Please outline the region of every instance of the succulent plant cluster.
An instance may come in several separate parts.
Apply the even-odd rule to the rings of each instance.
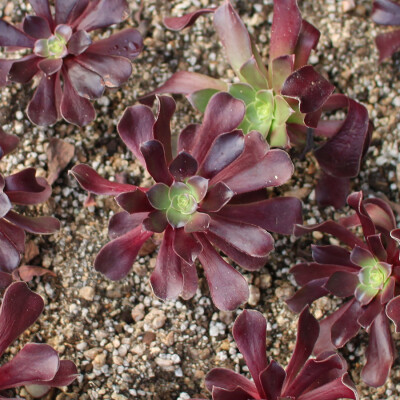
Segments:
[[[296,0],[275,0],[268,59],[265,65],[253,39],[229,0],[214,8],[200,9],[184,16],[165,18],[167,28],[178,31],[190,26],[203,14],[213,14],[214,26],[237,78],[235,82],[230,83],[193,72],[179,71],[158,88],[141,98],[143,104],[127,107],[117,126],[120,138],[153,180],[152,185],[140,186],[104,178],[88,165],[79,163],[69,172],[90,195],[111,195],[121,209],[109,221],[109,242],[102,247],[94,262],[94,268],[110,280],[120,280],[128,275],[143,245],[155,235],[162,239],[150,281],[154,294],[162,300],[193,298],[199,289],[197,267],[201,265],[214,305],[221,310],[235,310],[249,299],[248,281],[235,269],[236,264],[251,273],[264,267],[274,246],[273,234],[298,236],[316,231],[332,235],[345,245],[313,245],[312,260],[295,265],[290,271],[301,288],[286,302],[292,311],[299,313],[296,345],[286,370],[266,355],[266,320],[258,311],[244,310],[234,322],[233,335],[253,380],[227,369],[217,367],[208,373],[204,382],[214,400],[321,400],[358,399],[357,389],[349,377],[347,363],[337,351],[365,328],[370,337],[362,379],[375,388],[386,382],[395,358],[395,348],[389,321],[400,332],[400,230],[389,204],[377,198],[364,199],[362,191],[349,194],[350,179],[358,175],[371,138],[372,128],[366,107],[342,94],[334,93],[335,87],[307,61],[319,41],[320,32],[302,17]],[[48,126],[62,118],[81,127],[95,120],[95,110],[90,101],[101,97],[106,87],[119,88],[132,74],[131,62],[143,49],[143,38],[137,29],[129,28],[97,41],[91,32],[119,23],[129,17],[128,1],[122,0],[28,0],[36,15],[27,15],[19,26],[0,19],[0,45],[18,58],[0,58],[0,87],[15,82],[25,84],[37,77],[38,84],[27,109],[27,115],[34,124]],[[6,177],[0,174],[0,288],[3,294],[0,312],[0,356],[8,346],[37,320],[44,307],[44,300],[23,282],[47,273],[38,267],[18,266],[25,251],[25,233],[50,234],[60,229],[60,222],[52,216],[28,217],[20,213],[20,206],[44,203],[51,196],[51,187],[45,178],[37,177],[35,168],[27,168]],[[57,352],[46,344],[30,343],[0,368],[0,399],[4,390],[24,386],[32,397],[43,397],[53,387],[67,386],[77,378],[79,372],[72,361],[59,359]],[[288,152],[292,146],[305,153],[312,149],[321,169],[315,195],[319,204],[341,208],[346,201],[356,213],[336,221],[330,220],[310,226],[302,226],[302,204],[298,198],[278,195],[269,190],[290,182],[295,169]],[[176,109],[175,100],[161,93],[185,94],[195,108],[203,113],[201,124],[188,124],[175,139],[170,125]],[[389,0],[374,0],[372,17],[376,23],[400,25],[400,5]],[[349,300],[319,322],[312,315],[307,307],[326,294]],[[399,31],[377,36],[381,60],[393,54],[400,45]],[[0,159],[17,148],[20,139],[0,129]],[[330,117],[338,110],[347,110],[344,118],[335,120]],[[151,106],[155,99],[159,108],[155,118]],[[313,137],[320,138],[318,147],[313,148]]]

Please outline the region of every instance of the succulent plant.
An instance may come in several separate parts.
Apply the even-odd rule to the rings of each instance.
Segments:
[[[130,15],[127,0],[56,0],[54,17],[48,0],[29,0],[36,15],[24,17],[21,29],[10,24],[4,20],[0,20],[0,45],[9,50],[25,48],[31,51],[19,59],[0,59],[0,87],[10,82],[27,83],[37,76],[41,79],[27,109],[28,116],[33,123],[46,126],[54,124],[62,117],[67,121],[80,126],[90,123],[95,117],[95,111],[90,100],[101,97],[106,87],[119,87],[128,80],[132,72],[131,60],[139,54],[143,46],[141,34],[135,29],[127,29],[93,43],[89,32],[98,29],[102,29],[122,21]]]
[[[57,352],[50,345],[37,343],[28,343],[12,359],[0,367],[0,399],[6,399],[2,392],[7,389],[25,386],[26,390],[35,398],[44,396],[52,387],[67,386],[77,378],[77,370],[75,364],[68,360],[60,360]],[[15,282],[8,287],[4,294],[0,310],[0,355],[3,355],[10,344],[36,321],[44,307],[43,299],[37,294],[33,292],[22,282]]]
[[[286,369],[282,368],[277,362],[269,359],[266,354],[266,321],[262,314],[256,311],[244,310],[235,321],[233,328],[233,335],[239,350],[243,356],[253,380],[247,378],[233,371],[222,368],[214,368],[207,375],[205,379],[206,387],[212,394],[212,400],[318,400],[359,399],[356,390],[347,373],[347,365],[343,358],[334,352],[325,352],[314,359],[310,358],[319,333],[319,326],[317,320],[309,313],[308,309],[304,309],[299,317],[297,339],[294,351]]]
[[[310,135],[326,140],[315,149],[315,155],[320,165],[322,172],[316,191],[317,201],[323,205],[333,205],[338,208],[344,205],[349,189],[350,178],[359,175],[361,160],[368,147],[372,127],[369,123],[367,110],[364,106],[343,95],[333,93],[335,88],[307,62],[312,50],[316,47],[320,34],[314,26],[302,19],[296,0],[274,0],[274,15],[271,33],[268,67],[264,65],[253,39],[229,1],[216,8],[201,9],[181,17],[165,18],[165,25],[172,30],[180,30],[192,25],[202,14],[214,13],[214,26],[225,50],[230,64],[241,82],[231,84],[197,73],[182,71],[176,73],[157,89],[142,98],[142,103],[151,103],[155,93],[181,93],[187,95],[191,103],[203,112],[212,95],[219,91],[227,91],[246,105],[246,114],[239,128],[246,133],[256,129],[266,138],[271,146],[287,147],[294,146],[305,146],[305,152],[310,149]],[[347,116],[342,120],[321,120],[322,113],[335,111],[339,109],[347,109]]]
[[[50,234],[60,229],[60,223],[55,217],[30,217],[22,215],[13,210],[14,205],[29,205],[38,204],[46,201],[51,196],[51,187],[44,178],[34,176],[36,172],[34,168],[28,168],[7,177],[0,176],[0,271],[7,272],[11,272],[18,267],[20,260],[20,255],[24,252],[25,246],[25,231],[38,234]],[[14,150],[17,146],[19,142],[18,138],[14,135],[6,134],[0,127],[0,159],[5,155]]]
[[[373,21],[379,24],[400,26],[400,4],[390,0],[374,0],[373,4],[372,17]],[[380,62],[391,56],[400,49],[400,30],[395,30],[378,35],[375,40],[376,45],[379,51],[379,60]]]
[[[234,261],[248,270],[258,269],[264,265],[273,246],[273,238],[267,231],[291,234],[295,223],[301,220],[301,203],[297,198],[285,197],[267,198],[266,188],[278,186],[289,180],[293,172],[293,166],[287,153],[279,149],[271,150],[259,132],[254,131],[245,136],[238,128],[246,112],[244,103],[227,93],[217,93],[209,102],[201,125],[189,125],[179,136],[177,157],[172,156],[170,121],[175,109],[175,103],[172,98],[163,96],[159,98],[159,113],[156,121],[150,108],[143,105],[128,108],[119,123],[118,130],[123,141],[147,170],[157,183],[150,188],[144,188],[108,181],[100,176],[90,167],[82,164],[74,167],[71,172],[84,189],[92,193],[115,196],[117,202],[125,211],[112,216],[109,226],[109,235],[112,240],[101,249],[95,261],[95,268],[113,280],[121,279],[129,272],[141,246],[156,232],[165,232],[151,281],[154,292],[161,299],[174,299],[180,294],[186,300],[195,294],[197,287],[196,258],[203,265],[214,304],[220,309],[233,310],[248,299],[248,286],[245,278],[223,259],[213,247],[217,246]]]
[[[316,231],[328,233],[336,237],[345,244],[346,248],[335,245],[312,246],[312,254],[314,261],[295,265],[291,270],[298,284],[302,287],[288,302],[290,308],[298,313],[304,306],[323,296],[330,294],[344,298],[349,300],[321,322],[321,334],[316,346],[317,352],[342,347],[363,328],[369,333],[369,345],[366,354],[367,360],[362,372],[362,378],[367,384],[376,387],[384,384],[390,372],[395,353],[390,328],[390,320],[395,321],[396,331],[400,331],[400,261],[399,256],[400,230],[396,228],[396,221],[390,206],[382,200],[375,198],[363,200],[362,192],[355,192],[348,197],[348,204],[355,210],[357,214],[342,218],[338,223],[331,220],[319,224],[307,226],[296,226],[295,235]],[[348,229],[361,225],[365,239],[363,241]]]

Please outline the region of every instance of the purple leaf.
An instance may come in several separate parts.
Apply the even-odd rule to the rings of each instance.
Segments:
[[[189,153],[191,153],[193,145],[195,144],[194,139],[198,134],[200,131],[201,125],[197,124],[190,124],[184,128],[181,132],[178,138],[178,152],[185,151]]]
[[[206,233],[208,239],[212,243],[224,253],[232,260],[243,268],[249,271],[254,271],[258,270],[263,267],[266,263],[268,259],[268,255],[262,256],[256,256],[250,255],[237,248],[232,245],[226,240],[214,234],[208,230]]]
[[[1,154],[0,158],[10,153],[11,152],[18,146],[19,142],[19,138],[15,135],[5,133],[0,127],[0,154]]]
[[[184,152],[180,152],[171,163],[169,167],[170,172],[176,181],[182,181],[196,174],[198,166],[196,159],[192,157],[189,153]]]
[[[92,41],[88,33],[84,31],[80,30],[73,33],[67,45],[68,53],[77,56],[81,54],[87,50],[90,45],[91,45]],[[78,58],[77,61],[81,61]],[[88,54],[86,55],[90,58]]]
[[[298,285],[303,286],[314,280],[318,280],[322,278],[328,278],[336,272],[341,271],[345,272],[358,271],[351,268],[340,265],[324,264],[312,263],[301,263],[294,266],[289,270],[293,275]]]
[[[394,298],[387,304],[386,309],[386,313],[389,319],[390,318],[394,323],[396,328],[396,332],[400,332],[400,296],[398,296]]]
[[[312,353],[319,334],[319,326],[318,322],[311,314],[306,307],[301,313],[299,317],[297,333],[296,345],[289,363],[286,369],[286,375],[285,386],[283,390],[287,395],[287,388],[290,393],[290,387],[299,387],[293,383],[296,377],[301,375],[304,382],[305,377],[301,371],[304,365]]]
[[[239,350],[243,356],[251,374],[260,396],[263,397],[264,392],[260,377],[261,372],[268,366],[268,360],[266,354],[266,334],[267,324],[265,318],[260,312],[251,310],[244,310],[235,321],[232,332],[236,343]]]
[[[147,170],[157,183],[160,182],[170,186],[173,182],[173,179],[168,168],[165,156],[163,145],[159,141],[155,140],[148,140],[150,141],[143,142],[140,146],[140,150],[144,158],[146,165]]]
[[[198,203],[202,201],[206,195],[208,190],[208,180],[200,176],[193,176],[188,179],[187,179],[186,183],[187,185],[193,193],[195,198]]]
[[[66,65],[68,77],[73,87],[79,96],[92,100],[100,97],[104,94],[105,83],[100,75],[85,68],[79,64],[75,61],[64,61],[64,65]]]
[[[20,260],[20,254],[21,252],[17,250],[15,244],[6,236],[5,236],[3,232],[0,232],[0,260],[1,270],[6,272],[10,272],[10,273],[18,267]],[[5,221],[0,221],[3,225]],[[24,231],[21,232],[24,233]]]
[[[132,70],[131,62],[127,58],[112,56],[100,56],[86,52],[77,57],[77,62],[89,70],[92,71],[100,76],[106,86],[111,88],[120,86],[126,82],[129,78],[131,76]]]
[[[316,199],[319,205],[323,206],[327,206],[331,205],[337,209],[344,207],[346,203],[346,199],[349,193],[350,187],[350,178],[342,178],[334,176],[328,174],[322,170],[318,179],[315,191],[316,191]]]
[[[212,183],[222,181],[232,190],[237,194],[255,191],[263,188],[279,186],[287,182],[292,176],[294,168],[289,155],[284,151],[279,149],[275,149],[269,151],[260,162],[255,162],[242,155],[220,173],[213,178]]]
[[[325,288],[332,294],[339,297],[346,297],[354,295],[354,292],[359,282],[358,276],[356,274],[344,271],[335,271],[330,277],[328,281],[325,285]]]
[[[41,126],[47,126],[55,124],[59,118],[59,105],[61,93],[60,79],[58,73],[48,76],[43,76],[40,81],[38,86],[31,100],[28,105],[27,114],[30,120],[35,124]]]
[[[204,9],[197,10],[191,13],[186,14],[180,17],[170,17],[164,18],[164,24],[169,30],[179,31],[187,27],[192,26],[201,15],[215,12],[216,8],[206,8]]]
[[[34,323],[41,313],[44,307],[44,302],[41,296],[31,291],[24,282],[15,282],[8,287],[4,294],[3,301],[0,310],[0,354],[3,354],[6,349],[14,340]],[[21,371],[15,375],[18,376]]]
[[[144,213],[130,214],[126,211],[122,211],[117,213],[112,216],[109,222],[108,230],[108,234],[110,239],[114,239],[123,235],[134,229],[142,224],[143,220],[147,217],[148,213]]]
[[[239,374],[227,369],[223,368],[213,368],[206,376],[205,380],[205,384],[208,390],[212,392],[214,388],[218,388],[223,389],[229,391],[233,391],[237,388],[240,388],[245,391],[247,395],[246,399],[251,398],[255,398],[259,397],[259,393],[253,382]],[[236,397],[233,398],[236,400]]]
[[[193,139],[194,143],[192,144],[191,153],[201,166],[210,147],[214,141],[220,134],[230,132],[238,127],[242,121],[245,114],[245,106],[243,102],[234,98],[229,93],[216,93],[211,99],[208,105],[203,118],[203,122],[199,131]]]
[[[174,74],[163,84],[158,88],[141,97],[139,101],[152,104],[155,94],[167,93],[176,94],[182,94],[189,95],[203,89],[214,89],[220,91],[225,91],[229,88],[227,84],[219,80],[198,73],[185,71],[179,71]]]
[[[12,202],[17,204],[28,205],[41,203],[46,201],[51,196],[51,187],[44,178],[38,177],[35,176],[36,172],[35,168],[28,168],[5,178],[5,186],[4,191]]]
[[[295,50],[302,24],[302,20],[299,8],[298,8],[296,0],[281,0],[274,2],[274,6],[273,21],[271,29],[271,33],[270,48],[269,52],[271,61],[278,57],[285,55],[293,54]],[[290,21],[290,29],[288,29],[288,21]]]
[[[133,185],[117,183],[118,182],[112,182],[102,177],[93,169],[87,165],[83,164],[80,164],[72,168],[70,172],[79,183],[83,189],[91,193],[102,195],[117,195],[126,192],[130,192],[134,191],[138,188]]]
[[[129,272],[137,256],[140,249],[144,243],[152,234],[153,232],[143,231],[141,225],[106,244],[97,255],[94,264],[95,269],[105,275],[109,279],[116,281],[125,277]]]
[[[82,15],[89,3],[89,0],[55,0],[55,19],[56,25],[69,23],[70,22],[76,22],[76,19]]]
[[[33,48],[34,46],[35,40],[24,33],[20,30],[10,24],[2,19],[0,22],[0,46],[5,47],[9,46],[13,46],[27,48]]]
[[[322,399],[327,400],[336,400],[342,398],[357,400],[359,399],[356,388],[354,384],[350,379],[346,372],[342,377],[339,377],[332,381],[324,385],[311,390],[302,395],[299,399],[310,400],[318,400]]]
[[[23,84],[29,83],[32,79],[39,71],[38,66],[39,61],[42,59],[33,54],[25,56],[18,60],[15,60],[10,67],[8,75],[8,79],[13,82],[17,82]]]
[[[175,230],[175,235],[173,245],[174,250],[178,256],[182,258],[185,262],[189,264],[193,264],[202,250],[202,246],[201,245],[192,234],[185,232],[183,228]]]
[[[155,123],[153,128],[154,134],[154,138],[162,143],[164,148],[167,163],[170,163],[173,157],[172,155],[171,142],[171,134],[170,123],[176,109],[176,105],[174,99],[168,96],[158,96],[158,112],[157,119]]]
[[[295,63],[294,67],[296,70],[301,67],[307,64],[309,57],[311,53],[311,50],[315,49],[318,43],[320,36],[319,30],[309,23],[303,19],[300,32],[296,45],[295,51]]]
[[[210,290],[211,296],[216,307],[221,310],[228,311],[234,310],[248,299],[249,293],[247,282],[241,274],[223,260],[208,241],[204,235],[199,233],[194,235],[203,247],[203,251],[198,256],[199,260],[203,266]]]
[[[63,117],[66,121],[79,126],[83,126],[88,124],[93,121],[96,115],[95,111],[92,105],[89,100],[80,96],[72,85],[67,73],[63,73],[64,83],[63,92],[61,102],[61,113]]]
[[[294,235],[299,236],[316,231],[330,234],[334,236],[341,241],[346,244],[351,248],[355,247],[357,245],[361,247],[365,246],[364,242],[347,229],[341,225],[334,221],[329,221],[329,220],[322,223],[306,226],[296,225],[294,229]]]
[[[36,14],[37,15],[47,20],[52,27],[53,24],[53,19],[51,13],[49,2],[48,0],[28,0]]]
[[[131,60],[137,57],[143,48],[143,39],[138,30],[130,28],[116,33],[107,38],[95,42],[89,47],[87,53],[93,53],[104,56],[117,56],[127,58]]]
[[[211,219],[209,215],[204,213],[199,212],[195,212],[190,218],[189,220],[184,227],[185,233],[189,233],[202,232],[207,231],[209,228],[210,223]]]
[[[312,245],[312,255],[315,262],[322,264],[334,264],[349,267],[354,270],[358,271],[359,267],[352,263],[350,259],[350,252],[344,248],[334,245],[326,245],[322,246]]]
[[[163,300],[167,300],[176,299],[182,291],[183,285],[183,278],[181,269],[184,262],[175,252],[173,248],[175,232],[170,226],[165,231],[163,240],[157,257],[155,269],[151,276],[150,281],[155,295]]]
[[[73,382],[78,376],[78,372],[76,366],[72,361],[68,360],[60,360],[58,371],[53,379],[44,383],[48,386],[57,387],[66,386]]]
[[[281,394],[283,384],[285,380],[286,376],[285,370],[277,363],[272,359],[268,366],[265,370],[261,372],[260,377],[261,382],[267,399],[279,399]]]
[[[395,352],[393,340],[391,334],[389,323],[384,311],[382,310],[375,320],[370,329],[369,334],[369,342],[366,354],[367,361],[361,373],[362,380],[368,385],[374,387],[378,387],[382,385],[387,381],[395,356]]]
[[[375,39],[375,42],[379,52],[379,62],[381,62],[385,59],[390,57],[396,52],[400,49],[400,30],[396,30],[378,35]]]
[[[214,141],[203,162],[199,169],[199,173],[198,174],[208,179],[210,179],[228,166],[241,155],[244,149],[244,136],[241,130],[236,130],[229,133],[219,135]]]
[[[320,109],[333,92],[335,88],[311,66],[307,65],[297,70],[287,78],[282,88],[281,94],[287,96],[299,99],[300,103],[300,111],[303,113],[310,113]]]
[[[165,211],[162,211],[156,210],[148,214],[147,218],[143,220],[143,228],[150,232],[157,233],[161,233],[167,228],[168,224],[168,222]]]
[[[359,332],[360,326],[357,321],[362,312],[362,308],[360,303],[354,299],[352,299],[348,308],[347,308],[345,313],[340,316],[332,326],[331,335],[332,333],[332,343],[338,348],[342,347]]]
[[[185,300],[191,299],[196,293],[198,286],[198,278],[195,264],[183,263],[181,270],[183,277],[183,286],[181,294],[181,297]]]
[[[0,192],[0,218],[2,218],[8,213],[12,206],[10,201],[8,197],[4,192]]]
[[[45,75],[49,76],[54,74],[60,70],[63,64],[63,63],[62,59],[44,59],[37,64],[39,68]]]
[[[389,0],[374,0],[373,5],[371,19],[376,23],[384,25],[400,25],[400,6],[399,4]]]
[[[0,87],[6,86],[8,82],[9,76],[8,78],[10,69],[11,68],[14,61],[15,60],[7,59],[0,59]]]
[[[238,76],[240,76],[240,69],[253,55],[250,36],[245,26],[239,16],[233,8],[229,1],[226,1],[219,7],[215,11],[213,23],[220,40],[225,49],[230,64]]]
[[[52,234],[60,229],[60,221],[53,217],[45,217],[47,216],[39,217],[29,217],[18,214],[10,210],[6,217],[6,219],[14,224],[19,227],[29,232],[39,234]]]
[[[381,303],[379,296],[377,296],[365,307],[364,308],[362,314],[358,319],[358,323],[363,327],[366,329],[370,329],[369,328],[375,319],[378,315],[383,309],[384,308]]]
[[[155,123],[155,119],[153,113],[149,107],[141,105],[137,105],[126,109],[121,119],[118,124],[118,131],[121,138],[129,149],[144,166],[146,164],[140,148],[141,144],[150,140],[154,139],[153,132],[153,127]]]
[[[317,359],[308,360],[296,378],[292,381],[290,387],[283,391],[287,395],[292,396],[295,398],[301,398],[303,393],[305,399],[307,399],[307,389],[313,386],[317,383],[321,384],[321,381],[327,380],[328,376],[336,370],[342,370],[342,360],[338,354],[333,353],[325,358],[323,358],[324,354],[320,355]]]
[[[234,220],[259,226],[265,230],[288,235],[293,234],[294,225],[302,222],[302,204],[299,199],[292,197],[278,197],[246,204],[229,204],[219,211],[218,215]]]
[[[105,28],[111,25],[122,22],[124,20],[129,17],[129,7],[126,0],[115,0],[111,2],[108,0],[99,0],[89,10],[80,21],[76,28],[78,30],[84,30],[88,32],[96,29]]]
[[[375,234],[375,226],[364,205],[363,200],[363,195],[362,191],[358,192],[355,192],[349,195],[347,201],[350,207],[352,207],[356,212],[362,226],[363,232],[365,237]],[[365,246],[362,245],[361,247]]]
[[[0,231],[7,239],[9,241],[13,244],[18,252],[23,253],[25,250],[25,234],[23,230],[15,225],[8,222],[4,219],[0,219]]]
[[[24,18],[23,23],[23,29],[26,34],[36,39],[41,39],[50,37],[52,34],[49,24],[47,20],[41,17],[29,15]]]
[[[327,281],[327,278],[320,278],[309,282],[297,291],[293,296],[286,300],[288,307],[294,312],[298,313],[302,311],[305,307],[311,305],[313,301],[325,296],[329,293],[327,289],[326,290],[324,286]]]
[[[263,257],[268,255],[273,250],[274,244],[272,236],[266,231],[256,226],[223,218],[216,215],[212,217],[209,229],[210,232],[224,240],[233,246],[238,250],[254,257]]]
[[[59,367],[59,358],[57,353],[53,348],[46,344],[28,343],[11,361],[0,367],[0,389],[3,389],[17,387],[39,381],[49,381],[54,378]]]
[[[211,187],[208,191],[201,205],[200,209],[204,211],[211,212],[216,212],[221,210],[232,198],[234,194],[232,190],[223,182],[219,182]]]
[[[322,169],[329,174],[337,177],[346,178],[354,177],[358,175],[362,156],[364,151],[364,147],[368,134],[368,128],[369,122],[368,117],[368,113],[365,107],[351,99],[347,98],[348,109],[347,116],[342,126],[337,134],[314,151],[315,155]]]
[[[153,208],[149,202],[146,194],[138,188],[134,191],[119,194],[116,198],[116,200],[119,206],[131,214],[136,213],[149,212],[153,210]]]

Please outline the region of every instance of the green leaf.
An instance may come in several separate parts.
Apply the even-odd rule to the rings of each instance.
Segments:
[[[255,101],[256,92],[250,85],[243,83],[236,83],[229,86],[229,93],[234,97],[237,99],[242,100],[247,105]]]
[[[215,89],[202,89],[204,90],[200,90],[193,93],[188,96],[189,100],[195,108],[197,108],[200,112],[204,113],[209,101],[214,94],[219,92],[219,90]]]

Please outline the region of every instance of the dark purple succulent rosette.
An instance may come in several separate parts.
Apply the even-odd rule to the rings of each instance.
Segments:
[[[390,0],[373,0],[372,18],[375,23],[383,25],[387,25],[400,26],[400,4]],[[390,57],[400,49],[400,30],[396,30],[380,34],[374,39],[379,52],[379,62],[381,62],[385,59]]]
[[[241,82],[230,84],[201,74],[184,71],[177,72],[160,87],[142,98],[142,102],[147,103],[152,101],[155,93],[174,93],[185,94],[195,107],[203,111],[214,92],[227,91],[246,104],[246,115],[239,127],[246,134],[254,130],[260,131],[271,146],[284,147],[296,146],[311,151],[310,134],[322,139],[324,143],[314,150],[321,169],[321,176],[316,190],[318,202],[323,205],[333,205],[338,208],[344,205],[349,189],[350,179],[358,175],[362,158],[368,146],[371,133],[367,111],[365,107],[343,95],[332,94],[335,88],[311,66],[307,64],[311,52],[317,45],[320,33],[315,27],[302,18],[296,0],[274,0],[274,15],[271,33],[268,67],[265,66],[251,36],[230,2],[226,0],[220,7],[199,10],[183,16],[165,19],[165,25],[172,30],[181,30],[194,24],[202,14],[214,13],[214,26],[228,57],[228,61]],[[336,121],[321,119],[322,114],[339,109],[347,110],[346,119]],[[344,166],[339,171],[338,164]]]
[[[146,168],[157,183],[149,189],[107,181],[86,165],[79,165],[73,168],[72,173],[84,189],[92,193],[115,196],[117,203],[125,210],[111,217],[108,236],[113,240],[102,248],[95,261],[95,268],[114,281],[125,277],[130,270],[142,245],[155,232],[164,233],[151,283],[155,294],[162,299],[173,299],[181,295],[185,300],[193,297],[199,285],[195,264],[197,258],[203,266],[214,304],[220,309],[233,310],[248,299],[248,285],[243,276],[220,256],[213,246],[217,247],[238,264],[250,271],[259,269],[265,264],[269,253],[273,248],[273,238],[268,231],[291,235],[295,223],[301,220],[301,201],[290,197],[266,198],[266,188],[278,186],[289,180],[293,172],[293,165],[287,153],[280,149],[271,150],[261,134],[255,131],[245,135],[238,129],[245,112],[245,104],[226,93],[217,93],[209,102],[201,125],[192,124],[185,128],[179,136],[177,157],[172,156],[170,122],[175,110],[175,103],[172,98],[163,96],[159,97],[159,110],[157,120],[149,107],[142,105],[133,106],[126,110],[118,126],[119,135],[135,156]]]
[[[60,360],[57,352],[48,344],[30,343],[25,345],[19,353],[8,362],[0,367],[0,399],[6,399],[3,394],[4,390],[23,386],[34,397],[42,397],[53,387],[67,386],[75,380],[78,374],[75,364],[68,360]],[[15,282],[8,287],[4,294],[0,310],[0,355],[3,355],[7,348],[26,330],[38,319],[44,307],[43,299],[37,294],[33,292],[22,282]]]
[[[33,123],[45,126],[52,125],[62,117],[68,122],[81,126],[88,124],[95,119],[95,111],[90,101],[101,97],[106,87],[110,88],[119,87],[128,80],[132,72],[131,62],[140,52],[143,46],[141,34],[136,30],[130,28],[93,43],[89,32],[98,29],[102,29],[121,22],[129,16],[129,8],[126,0],[56,0],[53,15],[48,0],[29,0],[36,15],[26,16],[20,29],[0,19],[0,46],[10,50],[25,48],[32,52],[18,59],[0,59],[0,87],[10,82],[29,83],[36,75],[41,79],[27,109],[28,116]]]
[[[40,234],[50,234],[60,229],[60,223],[55,217],[30,217],[19,214],[13,210],[13,205],[32,205],[45,202],[51,196],[51,187],[44,178],[34,176],[37,171],[33,168],[28,168],[5,178],[0,173],[0,271],[10,273],[18,267],[21,255],[24,251],[25,247],[25,232]],[[16,136],[7,134],[0,127],[0,158],[12,151],[17,147],[19,141]]]
[[[212,394],[212,400],[338,400],[344,398],[357,400],[359,398],[356,389],[347,372],[347,364],[341,356],[332,351],[321,354],[314,359],[310,359],[319,334],[319,325],[316,319],[309,313],[308,309],[304,309],[300,315],[295,349],[287,368],[283,369],[279,364],[266,355],[266,321],[262,314],[256,311],[244,310],[236,320],[233,327],[233,335],[239,350],[243,356],[253,380],[247,378],[233,371],[222,368],[212,369],[205,378],[206,387]]]
[[[350,299],[330,315],[321,321],[321,334],[316,347],[316,353],[342,347],[363,328],[369,333],[369,343],[366,355],[367,360],[362,372],[362,379],[368,384],[375,387],[383,385],[388,378],[395,355],[395,351],[390,330],[390,319],[396,324],[396,332],[400,332],[400,261],[399,256],[400,230],[396,228],[396,221],[390,206],[382,200],[375,198],[363,200],[362,192],[355,192],[348,197],[348,203],[357,213],[336,222],[330,220],[320,224],[308,226],[296,226],[294,234],[299,235],[315,231],[328,233],[336,237],[348,247],[346,248],[334,245],[320,246],[312,245],[312,254],[314,261],[295,265],[291,270],[297,283],[302,287],[287,303],[294,312],[300,312],[304,306],[323,296],[330,294]],[[360,239],[349,228],[362,226],[365,241]]]

